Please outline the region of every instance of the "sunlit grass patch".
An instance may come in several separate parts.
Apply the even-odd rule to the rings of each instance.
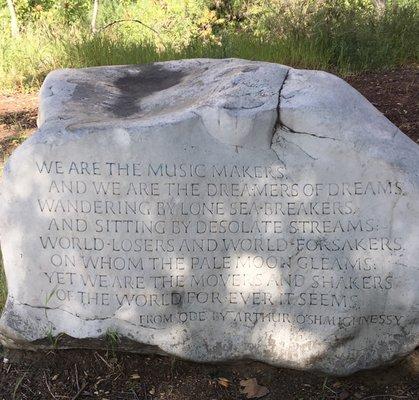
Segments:
[[[20,37],[12,39],[8,34],[0,35],[0,90],[5,92],[38,90],[47,73],[58,68],[130,64],[138,64],[175,59],[204,57],[215,58],[233,57],[275,62],[301,68],[328,70],[342,75],[369,70],[389,69],[419,61],[419,3],[412,0],[402,0],[391,2],[383,9],[376,8],[371,0],[339,0],[315,2],[311,0],[297,0],[290,2],[279,0],[259,0],[255,3],[271,4],[271,7],[261,7],[255,12],[251,6],[244,20],[236,24],[229,24],[223,19],[213,21],[195,0],[187,3],[191,9],[187,12],[172,2],[168,10],[164,11],[153,2],[134,2],[118,5],[114,2],[103,2],[101,12],[103,25],[120,17],[140,18],[145,21],[151,29],[137,23],[123,23],[113,25],[108,29],[91,34],[87,19],[77,19],[70,25],[55,23],[54,18],[32,21],[25,26]]]
[[[0,312],[3,308],[6,300],[7,294],[7,288],[6,279],[3,267],[3,264],[1,252],[0,250]]]

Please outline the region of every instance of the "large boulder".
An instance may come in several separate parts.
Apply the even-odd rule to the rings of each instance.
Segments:
[[[344,374],[389,363],[411,352],[419,343],[419,148],[346,82],[326,72],[298,70],[275,64],[232,59],[222,60],[197,59],[142,65],[59,70],[48,75],[40,93],[39,130],[13,153],[6,167],[1,187],[0,214],[1,245],[8,284],[8,298],[0,323],[0,338],[5,347],[31,349],[105,346],[109,339],[121,349],[169,354],[200,362],[253,359],[279,366]]]

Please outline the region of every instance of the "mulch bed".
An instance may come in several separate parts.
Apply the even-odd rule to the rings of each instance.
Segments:
[[[41,400],[47,399],[74,400],[80,399],[179,400],[191,399],[214,400],[248,399],[240,383],[252,378],[269,391],[262,399],[277,400],[331,399],[338,400],[419,399],[419,350],[393,366],[378,370],[364,371],[345,378],[326,377],[318,374],[271,367],[257,362],[215,365],[202,365],[166,357],[116,353],[111,350],[106,351],[66,350],[35,353],[25,352],[2,353],[0,348],[0,400],[20,399]],[[368,73],[345,78],[348,82],[356,88],[395,124],[413,140],[419,143],[419,98],[418,69],[407,68],[383,73]],[[36,126],[36,100],[34,96],[17,95],[13,97],[0,97],[0,158],[6,156],[20,142],[21,138],[32,133]]]
[[[359,91],[394,124],[414,141],[419,143],[419,69],[413,67],[388,72],[378,73],[367,73],[344,78]]]
[[[37,111],[37,107],[38,103],[36,95],[19,94],[15,96],[0,96],[0,163],[3,163],[13,149],[19,145],[26,137],[33,133],[36,127]]]
[[[112,351],[63,350],[43,353],[30,353],[18,352],[13,355],[14,362],[7,361],[0,364],[0,399],[13,399],[14,392],[17,399],[39,400],[50,399],[69,399],[179,400],[191,399],[214,400],[231,400],[248,398],[242,391],[241,381],[255,378],[258,384],[270,390],[263,400],[304,400],[313,399],[320,400],[415,399],[419,399],[419,351],[394,366],[385,369],[366,371],[344,378],[328,377],[318,374],[272,367],[261,363],[254,362],[235,364],[209,365],[198,364],[167,357],[116,353]]]

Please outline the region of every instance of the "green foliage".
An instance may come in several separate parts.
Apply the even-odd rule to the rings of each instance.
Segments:
[[[296,67],[325,69],[345,74],[365,70],[389,68],[418,61],[419,6],[415,0],[388,1],[385,7],[377,7],[375,0],[144,0],[101,1],[97,25],[100,30],[94,36],[90,31],[92,1],[82,0],[62,1],[42,0],[16,0],[22,35],[13,40],[8,33],[8,15],[5,6],[0,10],[0,17],[6,34],[0,36],[0,86],[3,91],[25,91],[38,89],[46,74],[53,69],[67,67],[79,67],[99,65],[140,63],[189,57],[237,57],[278,62]]]
[[[90,1],[82,0],[57,0],[14,0],[17,15],[24,27],[31,23],[46,24],[50,23],[69,24],[79,21],[85,22],[86,18],[86,13],[90,7]]]
[[[51,347],[56,348],[58,347],[59,342],[62,337],[62,334],[55,336],[54,329],[51,323],[50,325],[47,330],[46,329],[45,335]]]
[[[116,330],[109,328],[106,332],[105,337],[106,343],[109,351],[113,353],[115,353],[115,352],[120,341],[120,337],[118,332]]]
[[[6,278],[4,272],[2,259],[1,250],[0,252],[0,312],[3,308],[6,300],[7,294],[7,289]]]

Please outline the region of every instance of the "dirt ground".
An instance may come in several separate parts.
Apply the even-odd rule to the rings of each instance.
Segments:
[[[250,398],[241,392],[241,381],[255,378],[258,384],[269,391],[262,399],[267,400],[320,400],[419,399],[419,351],[396,365],[385,369],[366,371],[344,378],[327,377],[317,374],[271,367],[261,363],[252,362],[244,364],[203,365],[160,356],[145,356],[108,352],[66,350],[36,354],[21,353],[13,357],[18,360],[0,363],[0,399],[7,399],[24,399],[39,400],[47,399],[170,400],[187,400],[191,399],[210,400],[234,400]]]
[[[15,96],[0,96],[0,165],[2,165],[7,157],[14,148],[18,145],[28,136],[33,133],[36,127],[37,109],[38,104],[37,95],[20,94]]]
[[[407,68],[383,73],[368,73],[345,78],[346,80],[360,92],[393,123],[401,130],[413,140],[418,143],[419,137],[419,68]]]
[[[40,399],[73,399],[180,400],[196,399],[209,400],[230,400],[252,398],[244,389],[251,387],[267,400],[298,400],[313,399],[326,400],[419,399],[419,349],[407,358],[390,367],[361,372],[346,378],[327,377],[318,374],[271,367],[260,363],[252,362],[236,364],[204,365],[179,360],[167,357],[125,354],[112,351],[74,350],[35,353],[16,352],[8,354],[0,348],[0,399]],[[407,68],[384,73],[371,73],[345,78],[406,134],[419,144],[419,97],[418,68]],[[18,95],[11,97],[0,96],[0,162],[26,137],[32,133],[36,126],[37,100],[34,95]]]

